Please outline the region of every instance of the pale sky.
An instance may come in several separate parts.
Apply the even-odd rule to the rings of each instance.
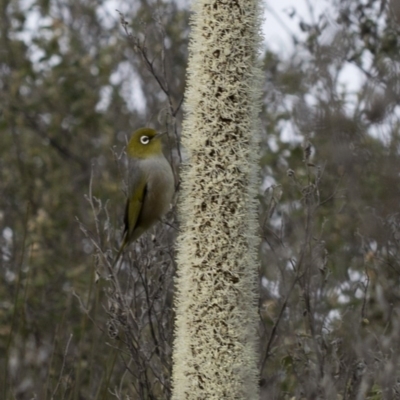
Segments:
[[[317,18],[323,11],[326,16],[330,16],[330,0],[263,0],[264,12],[264,21],[262,27],[265,45],[273,51],[278,53],[285,57],[289,57],[292,53],[294,48],[292,38],[292,34],[301,38],[305,36],[299,27],[299,22],[312,23],[313,17]],[[30,39],[37,31],[37,27],[49,23],[45,18],[41,17],[39,11],[31,8],[32,0],[20,0],[28,14],[25,25],[26,31],[19,36],[30,46],[31,60],[39,60],[42,54],[40,50],[32,44]],[[132,3],[127,0],[105,0],[98,8],[97,13],[103,22],[107,25],[107,21],[118,20],[119,17],[116,8],[125,14],[129,22],[129,15],[132,11]],[[341,83],[351,92],[357,92],[362,82],[360,73],[351,65],[346,65],[340,77]],[[128,90],[123,94],[130,106],[140,112],[144,112],[145,106],[143,102],[144,98],[139,82],[129,85],[132,90]],[[127,65],[121,65],[119,69],[113,73],[110,83],[126,79],[132,82],[131,73]],[[108,106],[110,87],[103,87],[102,98],[98,106],[99,110]],[[48,65],[42,64],[36,68],[48,68],[60,61],[51,59],[47,61]],[[177,4],[189,4],[194,0],[179,0]]]
[[[329,10],[329,2],[326,0],[264,0],[263,3],[265,12],[264,13],[265,20],[263,24],[263,32],[265,40],[273,51],[288,55],[293,49],[293,44],[291,38],[291,34],[302,37],[304,34],[299,27],[299,22],[302,21],[310,24],[313,20],[312,12],[317,18],[320,13]],[[312,3],[311,9],[307,5]]]

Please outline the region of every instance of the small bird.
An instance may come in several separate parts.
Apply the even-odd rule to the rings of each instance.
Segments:
[[[162,134],[158,134],[154,129],[146,128],[141,128],[134,132],[127,146],[127,152],[129,165],[128,170],[128,196],[125,211],[123,240],[113,265],[115,265],[126,246],[140,237],[143,233],[154,225],[168,211],[174,192],[174,177],[172,169],[169,163],[163,154],[161,138]]]

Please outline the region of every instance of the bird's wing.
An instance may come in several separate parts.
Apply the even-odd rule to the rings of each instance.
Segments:
[[[136,165],[131,167],[129,172],[128,191],[128,197],[125,210],[124,221],[124,231],[125,241],[128,242],[129,241],[133,231],[135,230],[143,204],[147,190],[146,184],[146,180],[144,175]]]

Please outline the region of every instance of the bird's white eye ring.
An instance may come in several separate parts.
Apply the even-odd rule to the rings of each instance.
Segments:
[[[140,141],[143,145],[147,145],[150,141],[150,138],[147,136],[141,136]]]

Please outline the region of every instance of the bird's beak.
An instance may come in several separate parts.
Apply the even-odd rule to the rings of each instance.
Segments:
[[[164,131],[164,132],[159,133],[155,136],[157,137],[160,137],[168,133],[166,132],[168,131]]]

